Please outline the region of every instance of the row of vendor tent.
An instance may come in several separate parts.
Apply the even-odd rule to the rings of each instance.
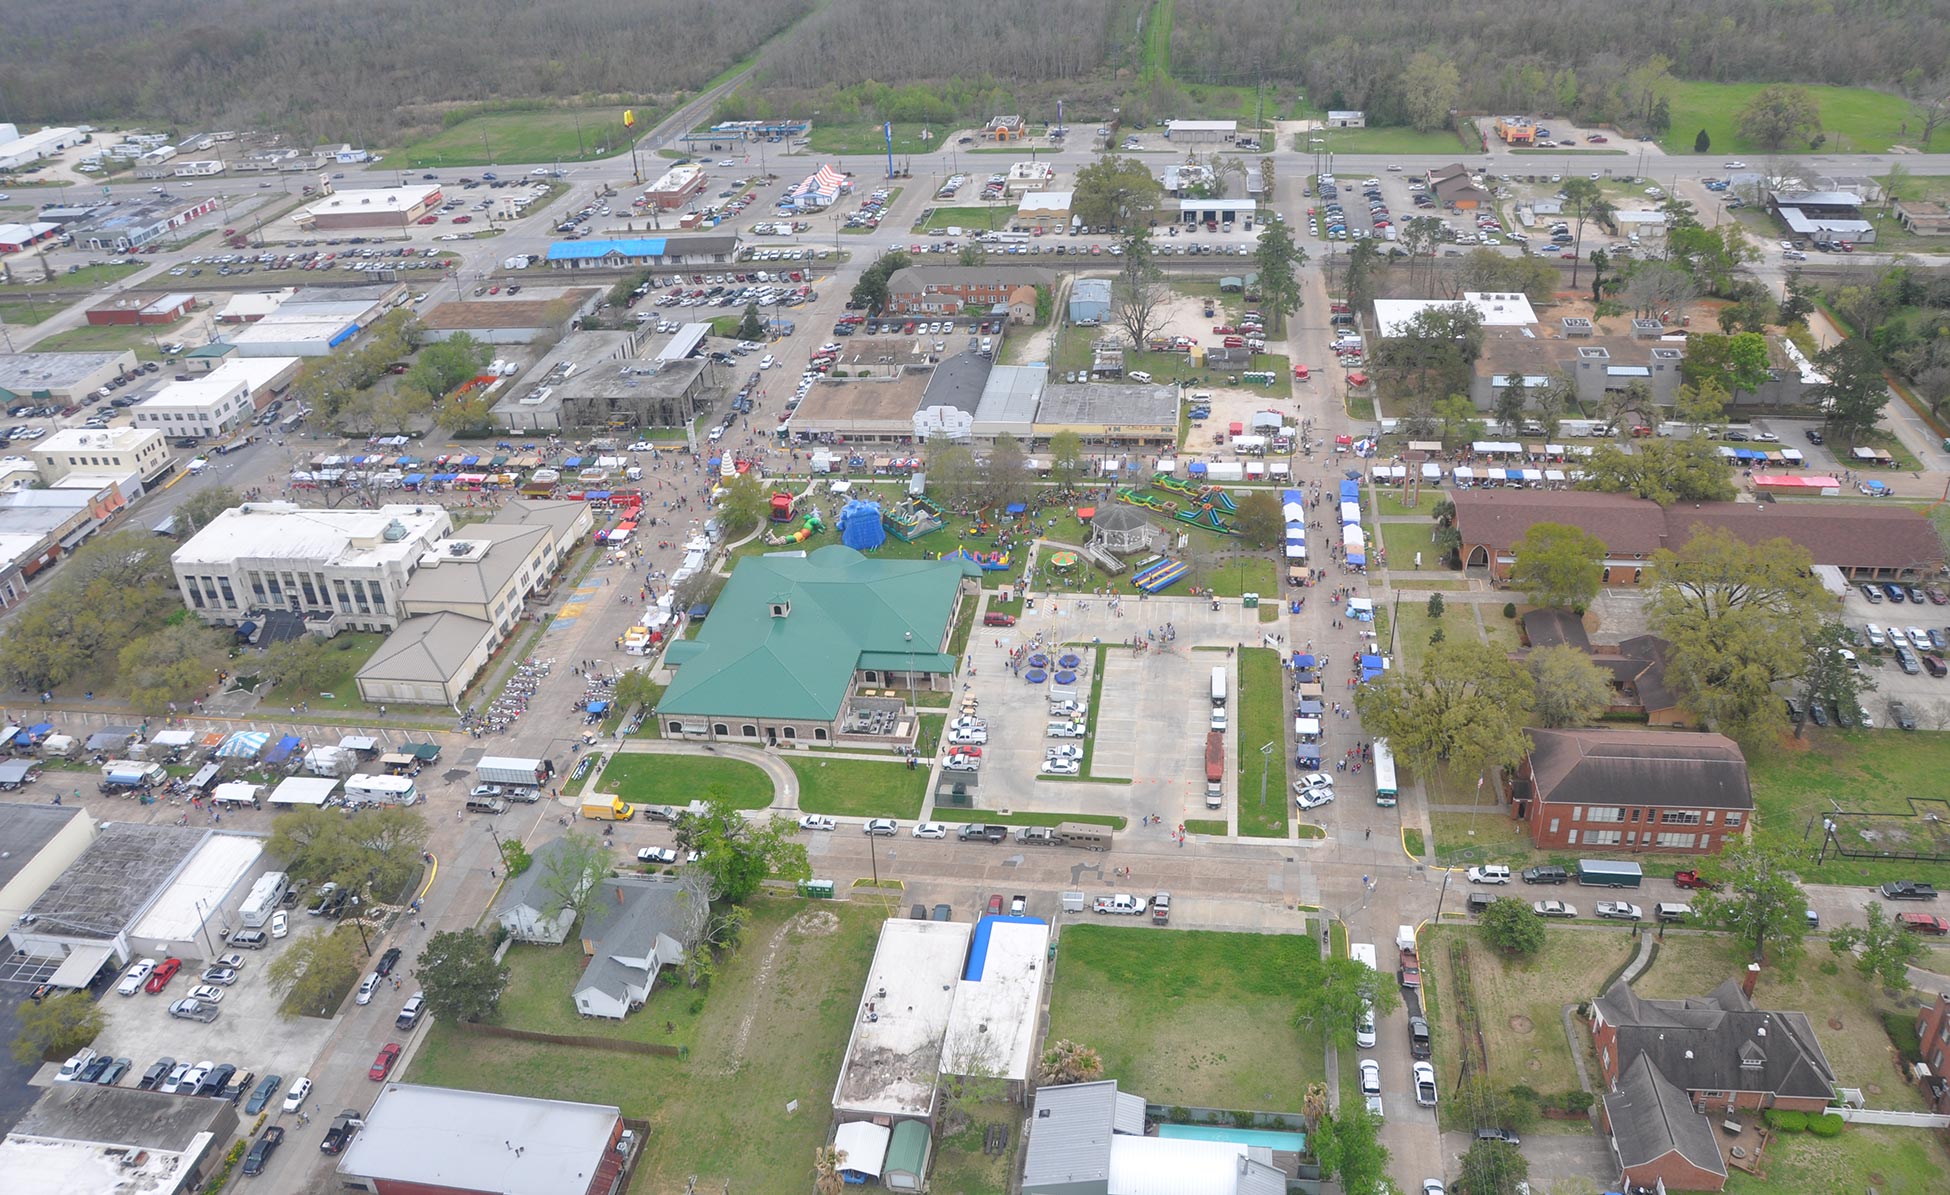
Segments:
[[[1806,458],[1800,450],[1789,448],[1766,450],[1720,446],[1717,450],[1722,459],[1748,467],[1769,466],[1806,467]]]
[[[1506,486],[1525,486],[1538,487],[1580,481],[1585,475],[1580,469],[1563,470],[1555,468],[1505,468],[1480,466],[1456,466],[1449,475],[1458,488],[1492,488]],[[1370,471],[1374,484],[1386,486],[1406,485],[1413,467],[1397,465],[1377,465]],[[1441,484],[1446,478],[1442,466],[1426,462],[1414,471],[1425,484]]]
[[[417,469],[458,471],[479,469],[487,471],[544,467],[548,462],[541,454],[533,452],[514,453],[446,455],[425,458],[406,455],[374,454],[323,454],[312,457],[308,464],[311,469],[396,469],[402,471]],[[571,457],[564,463],[568,467],[579,467],[581,457]]]
[[[1184,463],[1188,477],[1217,482],[1291,478],[1292,472],[1290,463],[1279,461],[1204,461],[1195,460]],[[1155,473],[1162,475],[1175,475],[1178,463],[1174,458],[1163,458],[1157,462]]]
[[[1303,491],[1290,488],[1281,491],[1282,514],[1285,526],[1285,558],[1289,560],[1304,560],[1306,556],[1306,508]]]

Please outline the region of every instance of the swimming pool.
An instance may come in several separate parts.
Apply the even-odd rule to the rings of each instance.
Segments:
[[[1158,1128],[1159,1138],[1227,1142],[1297,1153],[1305,1152],[1306,1138],[1304,1132],[1254,1129],[1217,1125],[1183,1124],[1161,1124]]]

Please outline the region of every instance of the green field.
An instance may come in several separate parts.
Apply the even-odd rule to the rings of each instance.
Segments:
[[[925,766],[909,769],[903,762],[836,758],[813,757],[788,759],[800,782],[799,808],[804,812],[839,816],[917,818],[922,807],[929,772]]]
[[[763,770],[750,763],[739,760],[683,755],[631,753],[615,756],[606,764],[591,791],[613,794],[633,803],[682,806],[695,799],[720,799],[739,809],[763,809],[771,804],[775,795],[772,781]]]
[[[1923,731],[1805,729],[1801,742],[1748,759],[1760,840],[1815,850],[1816,840],[1803,836],[1812,816],[1835,808],[1895,815],[1912,814],[1909,798],[1942,798],[1941,777],[1950,769],[1950,733]],[[1916,815],[1869,819],[1841,818],[1838,839],[1856,850],[1866,848],[1861,831],[1872,831],[1880,848],[1900,851],[1950,851],[1950,835],[1944,825],[1925,816],[1941,806],[1924,805]],[[1943,867],[1921,869],[1912,864],[1838,858],[1832,851],[1820,866],[1811,861],[1798,868],[1805,883],[1874,884],[1893,879],[1924,878],[1944,882]],[[1867,702],[1873,712],[1881,705],[1869,694]]]
[[[37,325],[61,310],[61,306],[45,301],[28,302],[19,300],[0,301],[0,324],[19,326],[32,326]]]
[[[814,123],[808,136],[810,153],[816,155],[840,155],[885,154],[887,147],[883,122],[857,121],[837,123]],[[893,152],[898,155],[926,154],[939,150],[955,131],[949,127],[895,122],[893,129]],[[923,130],[932,133],[930,140],[921,138]]]
[[[75,270],[57,272],[52,281],[43,281],[43,273],[38,268],[15,266],[12,273],[12,281],[0,284],[0,296],[8,296],[28,291],[38,292],[74,290],[84,292],[100,288],[142,270],[151,263],[133,261],[120,265],[105,264],[81,267]]]
[[[1706,157],[1763,154],[1767,151],[1737,136],[1735,114],[1768,84],[1684,82],[1674,84],[1671,97],[1671,127],[1662,147],[1670,154],[1691,154],[1697,133],[1704,127],[1711,141]],[[1903,141],[1900,129],[1909,115],[1909,105],[1901,96],[1863,88],[1807,86],[1816,101],[1827,140],[1818,153],[1880,153]],[[1811,152],[1805,144],[1787,146],[1782,152],[1790,154]]]
[[[570,1033],[666,1041],[692,1047],[684,1060],[465,1035],[439,1020],[433,1022],[405,1074],[409,1082],[616,1105],[626,1116],[651,1122],[633,1191],[658,1193],[682,1191],[693,1175],[700,1191],[772,1192],[803,1189],[813,1151],[829,1134],[832,1093],[883,913],[843,902],[759,899],[738,951],[720,963],[719,975],[701,993],[660,981],[647,1006],[622,1025],[570,1017]],[[548,1028],[570,1004],[567,989],[549,997],[567,973],[563,959],[519,967],[500,1020],[532,1016]]]
[[[955,227],[988,230],[1007,227],[1014,213],[1014,208],[1006,204],[965,206],[937,207],[921,227],[923,231]]]
[[[1293,147],[1297,153],[1308,154],[1313,152],[1312,139],[1324,140],[1323,152],[1343,154],[1461,155],[1469,152],[1453,131],[1444,130],[1422,133],[1406,127],[1321,130],[1296,134]]]
[[[133,350],[140,360],[163,360],[159,342],[173,339],[187,321],[178,321],[168,326],[109,325],[80,327],[61,332],[40,341],[33,346],[35,351],[65,351],[69,352]]]
[[[1286,838],[1288,822],[1287,752],[1285,730],[1284,679],[1279,653],[1269,648],[1244,648],[1238,652],[1238,694],[1235,710],[1237,716],[1239,832],[1243,836]],[[1260,780],[1263,772],[1265,779],[1263,805]],[[1262,746],[1271,743],[1271,751],[1262,755]]]
[[[628,151],[632,131],[622,125],[622,107],[595,109],[570,109],[488,114],[467,119],[422,140],[387,152],[387,156],[411,169],[488,166],[500,163],[541,163],[590,161]],[[636,133],[653,126],[659,117],[656,112],[638,107]]]
[[[1320,1077],[1324,1050],[1319,1036],[1292,1027],[1291,976],[1304,954],[1318,952],[1317,940],[1297,922],[1292,933],[1159,932],[1138,925],[1073,924],[1062,932],[1055,965],[1048,1040],[1071,1040],[1100,1051],[1105,1073],[1155,1103],[1296,1113],[1307,1082]]]
[[[284,684],[263,695],[264,704],[274,709],[279,706],[292,706],[302,702],[313,708],[358,711],[369,709],[368,704],[360,698],[355,675],[387,637],[377,632],[349,632],[334,636],[329,642],[337,667],[335,674],[317,691],[300,691]]]

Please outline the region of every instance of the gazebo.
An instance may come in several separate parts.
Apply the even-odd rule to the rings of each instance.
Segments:
[[[1099,508],[1090,518],[1090,545],[1115,553],[1127,554],[1149,548],[1157,531],[1138,509],[1128,505],[1114,504]]]

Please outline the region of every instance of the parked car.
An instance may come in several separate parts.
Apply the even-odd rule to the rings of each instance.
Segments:
[[[1511,869],[1505,865],[1483,865],[1469,868],[1466,873],[1467,879],[1473,883],[1497,885],[1508,885],[1512,876]]]
[[[259,1138],[252,1146],[245,1158],[242,1167],[242,1173],[247,1176],[254,1176],[261,1173],[273,1153],[281,1144],[285,1136],[285,1129],[281,1126],[273,1125],[267,1127]]]
[[[1565,868],[1553,865],[1542,865],[1524,869],[1521,875],[1523,882],[1531,884],[1555,884],[1560,885],[1568,883],[1569,875]]]
[[[214,1022],[218,1017],[220,1011],[216,1005],[193,999],[182,999],[171,1004],[168,1011],[172,1017],[205,1023]]]
[[[396,966],[402,954],[401,949],[396,946],[387,949],[379,959],[375,969],[377,974],[382,978],[388,977]]]
[[[867,821],[863,827],[864,833],[870,836],[895,836],[898,832],[898,823],[895,819],[878,818]]]
[[[1690,890],[1696,889],[1710,891],[1717,888],[1717,884],[1705,878],[1696,869],[1677,870],[1673,876],[1673,881],[1678,888]]]
[[[332,1123],[320,1144],[321,1153],[334,1155],[342,1152],[363,1122],[356,1110],[348,1108],[341,1111]]]
[[[261,1080],[253,1091],[244,1109],[246,1115],[256,1115],[264,1110],[275,1096],[282,1083],[282,1076],[272,1074]]]
[[[1534,912],[1541,916],[1553,918],[1575,918],[1579,915],[1575,906],[1561,901],[1553,900],[1540,900],[1533,903],[1532,907]]]
[[[1597,903],[1596,914],[1600,918],[1637,921],[1642,919],[1642,909],[1637,905],[1627,902],[1602,901]]]
[[[406,1001],[396,1019],[396,1029],[410,1029],[415,1026],[422,1013],[424,1005],[424,994],[417,991]]]
[[[162,992],[172,977],[181,969],[182,963],[179,958],[170,957],[157,964],[144,983],[144,990],[150,994],[158,994]]]
[[[402,1049],[400,1043],[387,1043],[379,1051],[369,1071],[369,1078],[375,1081],[384,1081],[397,1061]]]
[[[833,818],[823,815],[807,814],[801,816],[798,821],[798,825],[801,830],[822,831],[832,831],[837,827]]]
[[[680,854],[674,849],[666,847],[645,847],[637,850],[637,860],[642,863],[660,865],[673,865],[677,863]]]
[[[1937,890],[1930,884],[1911,881],[1896,881],[1880,884],[1879,891],[1884,898],[1891,900],[1933,900],[1937,898]]]
[[[312,1089],[312,1082],[308,1077],[302,1076],[288,1089],[281,1106],[281,1112],[289,1113],[301,1110]]]
[[[145,958],[135,963],[126,973],[117,988],[118,993],[124,996],[133,996],[142,990],[144,984],[156,968],[156,960]]]
[[[912,837],[923,839],[945,839],[947,835],[947,828],[944,824],[935,822],[923,822],[917,824],[912,831]]]

